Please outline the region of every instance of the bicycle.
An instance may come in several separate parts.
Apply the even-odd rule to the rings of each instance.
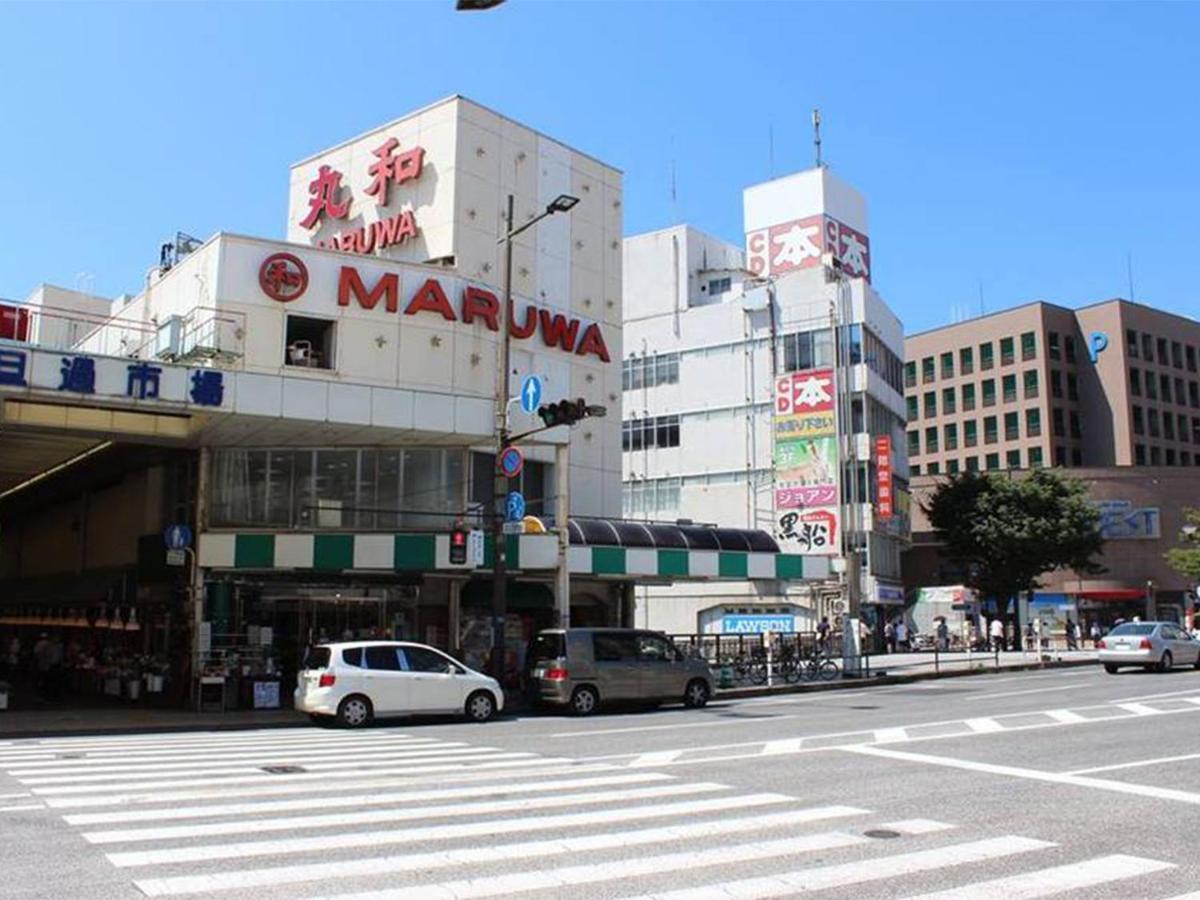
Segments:
[[[817,680],[830,681],[838,677],[840,671],[836,662],[829,658],[814,655],[803,662],[802,676],[805,680],[812,681]]]

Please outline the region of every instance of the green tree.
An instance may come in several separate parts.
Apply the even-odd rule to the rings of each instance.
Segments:
[[[1164,555],[1170,567],[1193,582],[1200,582],[1200,509],[1192,508],[1183,508],[1185,523],[1182,529],[1179,546],[1171,549]]]
[[[923,507],[942,545],[942,554],[963,569],[965,584],[979,592],[981,597],[995,597],[1000,604],[1022,592],[1037,589],[1041,575],[1061,567],[1086,576],[1105,571],[1095,558],[1102,550],[1098,511],[1088,499],[1086,484],[1048,469],[1037,469],[1024,478],[1005,474],[965,472],[944,480]],[[1013,634],[1020,635],[1019,612],[1013,616]]]

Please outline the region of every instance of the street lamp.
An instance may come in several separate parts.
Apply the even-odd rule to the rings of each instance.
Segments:
[[[501,456],[509,444],[507,417],[509,398],[509,368],[510,346],[509,319],[512,303],[512,247],[514,238],[554,213],[569,211],[579,202],[579,198],[563,193],[548,204],[543,212],[514,229],[514,196],[510,193],[507,197],[505,233],[496,243],[504,245],[505,264],[504,279],[504,295],[498,315],[500,339],[497,357],[497,379],[495,399],[495,434],[496,442],[492,528],[494,551],[492,610],[493,634],[491,669],[493,677],[503,685],[505,648],[504,633],[507,611],[507,565],[506,542],[503,529],[508,481],[500,467]]]

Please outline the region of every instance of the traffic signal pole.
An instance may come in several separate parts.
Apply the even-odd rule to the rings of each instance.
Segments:
[[[509,395],[509,369],[510,347],[509,318],[512,301],[512,238],[514,227],[514,195],[508,194],[504,247],[504,293],[498,316],[500,338],[497,356],[495,425],[496,443],[492,518],[493,552],[494,557],[492,606],[493,638],[490,670],[493,677],[503,685],[505,670],[505,627],[507,615],[507,566],[506,539],[503,528],[508,480],[500,468],[500,459],[509,442],[507,415]]]

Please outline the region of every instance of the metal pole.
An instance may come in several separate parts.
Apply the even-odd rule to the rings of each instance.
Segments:
[[[192,670],[191,674],[196,710],[200,709],[200,679],[202,672],[201,626],[204,612],[204,574],[199,565],[197,552],[191,552],[191,570],[188,585],[188,594],[191,601],[192,635]],[[209,449],[201,446],[198,453],[198,461],[196,483],[195,520],[196,531],[195,538],[197,545],[207,526],[207,479],[209,463]]]
[[[505,499],[509,482],[499,468],[500,458],[508,442],[507,411],[509,388],[509,352],[510,348],[509,315],[512,302],[512,242],[514,222],[514,196],[510,193],[507,198],[507,216],[504,224],[505,232],[504,251],[505,259],[503,300],[500,305],[498,320],[500,339],[498,347],[495,422],[496,446],[496,466],[494,481],[492,532],[494,541],[493,593],[492,602],[493,638],[491,668],[492,675],[503,684],[505,648],[505,624],[507,613],[507,574],[506,541],[503,531]]]
[[[556,508],[555,517],[558,530],[558,551],[556,579],[556,600],[558,624],[562,628],[570,628],[570,580],[568,564],[569,536],[569,442],[556,446]]]

